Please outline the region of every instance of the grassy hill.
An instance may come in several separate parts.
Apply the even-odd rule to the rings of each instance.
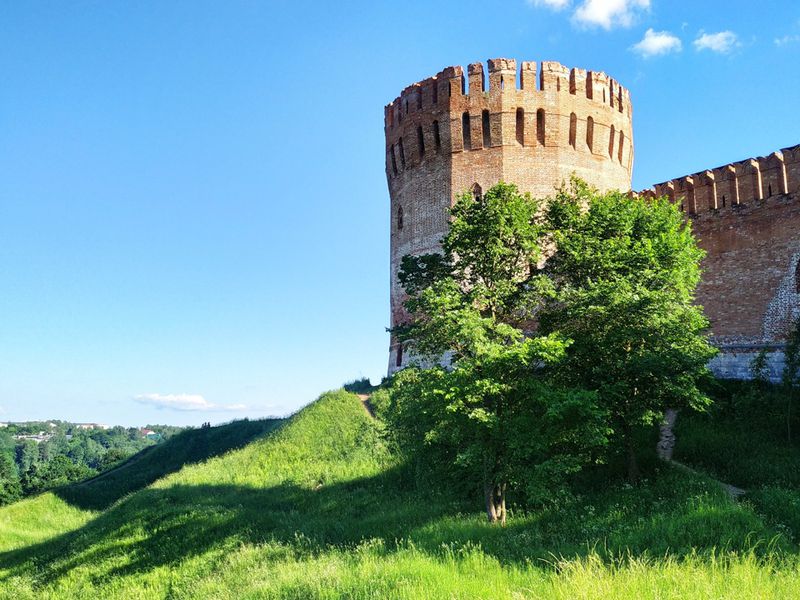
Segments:
[[[371,418],[355,395],[333,391],[285,422],[244,422],[190,433],[208,436],[206,446],[183,439],[185,454],[149,451],[101,478],[0,509],[0,597],[5,598],[407,598],[573,598],[578,597],[633,598],[729,597],[798,598],[800,572],[794,535],[776,513],[757,511],[752,503],[732,501],[713,480],[663,466],[637,489],[609,479],[604,490],[535,512],[513,514],[506,529],[486,525],[478,503],[465,503],[446,494],[425,494],[407,485],[407,475],[382,441],[380,423]]]

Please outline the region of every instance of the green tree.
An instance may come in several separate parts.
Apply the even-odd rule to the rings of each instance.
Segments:
[[[604,408],[608,411],[615,436],[621,439],[627,458],[629,480],[634,481],[638,478],[634,430],[662,418],[665,408],[704,408],[711,402],[698,388],[698,380],[707,373],[706,363],[716,353],[704,334],[708,324],[701,307],[694,304],[702,254],[683,215],[666,199],[646,200],[615,192],[602,195],[576,179],[569,188],[562,188],[545,210],[553,253],[544,268],[553,281],[555,291],[540,315],[542,333],[557,332],[573,341],[560,368],[565,381],[598,393]]]
[[[14,462],[9,454],[5,452],[0,452],[0,506],[11,503],[19,499],[22,495],[22,491],[18,474]]]
[[[424,364],[436,363],[444,355],[450,357],[450,368],[411,369],[396,377],[388,418],[400,443],[413,458],[430,466],[446,465],[466,471],[481,481],[488,520],[505,523],[507,489],[525,479],[527,489],[540,490],[544,481],[550,481],[587,463],[593,448],[604,442],[603,412],[597,407],[594,394],[553,389],[545,380],[546,367],[562,359],[568,343],[557,332],[544,336],[527,336],[543,294],[549,291],[547,279],[537,274],[543,230],[536,218],[539,204],[512,185],[500,183],[479,199],[464,193],[453,205],[451,227],[442,243],[443,254],[403,257],[399,278],[410,299],[405,304],[413,319],[393,333],[411,345]]]
[[[59,455],[47,462],[36,464],[23,475],[22,484],[26,494],[31,494],[85,479],[95,475],[96,471],[92,470],[84,464],[76,465],[67,456]]]
[[[16,462],[21,474],[26,472],[39,462],[39,452],[38,445],[33,440],[24,440],[17,445],[16,452]]]

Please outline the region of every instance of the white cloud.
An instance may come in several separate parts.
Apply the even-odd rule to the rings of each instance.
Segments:
[[[695,48],[699,51],[707,49],[718,53],[727,53],[731,51],[739,45],[738,39],[735,33],[731,31],[724,31],[711,34],[705,33],[701,31],[699,36],[694,42]]]
[[[528,4],[538,7],[545,7],[550,8],[554,10],[562,10],[566,8],[571,4],[571,0],[527,0]]]
[[[638,13],[650,8],[650,0],[584,0],[582,4],[577,8],[573,16],[573,20],[581,25],[592,26],[599,26],[607,30],[615,26],[629,27],[633,24]]]
[[[646,31],[642,40],[631,47],[633,51],[646,58],[666,54],[673,52],[678,52],[682,50],[682,43],[680,39],[669,32],[665,31],[656,32],[651,28]]]
[[[134,400],[140,403],[150,405],[160,409],[168,409],[182,411],[237,411],[247,409],[246,405],[241,404],[223,405],[214,404],[205,399],[202,395],[196,394],[168,394],[150,393],[135,396]]]
[[[781,47],[790,44],[800,42],[800,35],[785,35],[780,38],[775,38],[774,41],[775,45]]]

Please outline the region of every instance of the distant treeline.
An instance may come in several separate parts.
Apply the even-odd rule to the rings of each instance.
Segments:
[[[40,422],[9,423],[0,428],[0,506],[32,494],[87,478],[109,469],[145,448],[156,444],[184,429],[179,427],[159,425],[149,425],[143,428],[108,427],[92,424],[79,424],[60,421],[44,421]]]

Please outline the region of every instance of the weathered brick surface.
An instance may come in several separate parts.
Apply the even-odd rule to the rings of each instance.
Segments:
[[[643,193],[650,195],[666,195],[683,207],[702,248],[707,251],[697,297],[710,320],[713,339],[723,353],[711,363],[712,369],[721,376],[740,378],[750,376],[749,363],[762,347],[768,349],[771,378],[779,378],[783,360],[781,350],[791,323],[800,316],[800,170],[800,145],[767,156],[749,159],[659,184]]]
[[[478,185],[484,191],[500,181],[513,182],[536,197],[548,196],[574,173],[602,190],[615,189],[629,190],[633,163],[632,108],[628,91],[603,73],[569,69],[555,62],[543,62],[538,73],[536,62],[521,62],[519,75],[514,59],[490,59],[487,70],[481,62],[469,65],[466,78],[461,67],[450,67],[432,77],[408,87],[385,109],[386,171],[391,200],[391,320],[393,326],[404,321],[403,294],[396,277],[402,255],[436,251],[447,227],[448,210],[457,195]],[[397,368],[397,346],[393,341],[390,352],[390,372]]]

